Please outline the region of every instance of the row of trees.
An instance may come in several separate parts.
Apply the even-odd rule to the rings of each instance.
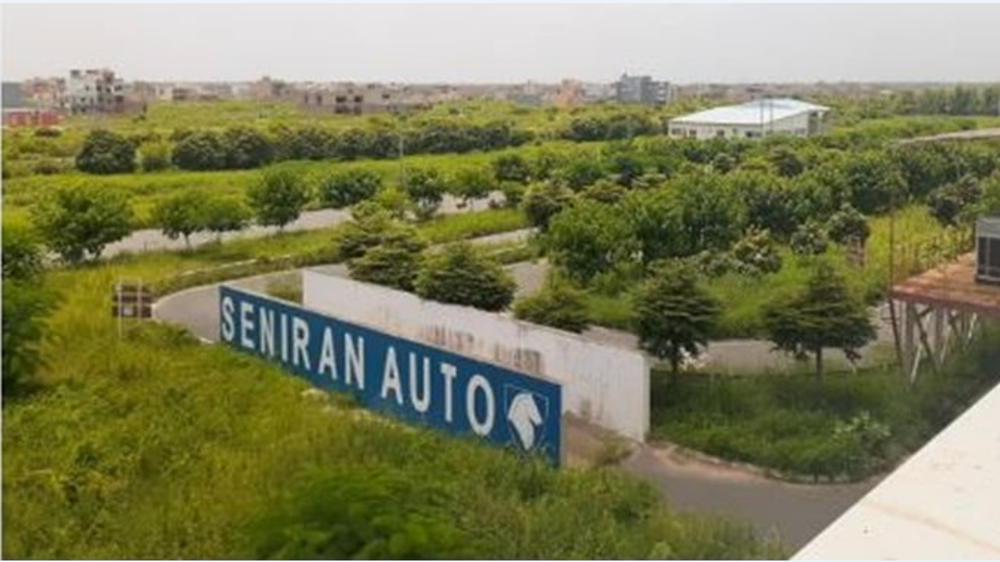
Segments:
[[[530,132],[513,128],[509,122],[497,121],[481,124],[450,121],[429,121],[402,130],[383,126],[334,130],[310,126],[295,128],[284,126],[267,131],[245,126],[232,127],[222,130],[176,130],[167,141],[154,134],[140,138],[131,138],[106,130],[93,131],[86,137],[76,158],[76,165],[79,170],[95,174],[129,173],[136,169],[136,152],[138,148],[143,171],[157,171],[172,165],[184,170],[198,171],[257,168],[280,160],[331,160],[346,161],[365,158],[378,159],[398,158],[404,150],[408,154],[464,153],[476,150],[489,151],[523,144],[533,138]]]

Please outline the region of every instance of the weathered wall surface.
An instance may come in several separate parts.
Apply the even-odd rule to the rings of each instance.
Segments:
[[[303,306],[341,319],[378,328],[400,336],[429,343],[528,373],[553,379],[564,384],[563,409],[598,425],[634,439],[643,440],[649,428],[649,370],[645,357],[638,352],[588,341],[576,335],[524,322],[508,317],[471,308],[426,301],[409,293],[307,270],[303,274]]]

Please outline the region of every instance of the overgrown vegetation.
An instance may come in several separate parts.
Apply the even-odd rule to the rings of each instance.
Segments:
[[[951,356],[938,374],[929,369],[919,374],[912,386],[895,370],[828,374],[823,385],[818,385],[807,375],[710,376],[702,373],[674,377],[653,377],[652,435],[726,459],[745,462],[795,476],[819,479],[861,479],[887,469],[939,431],[980,394],[1000,382],[1000,325],[993,323],[966,349]]]
[[[673,513],[661,505],[657,491],[610,470],[556,470],[488,447],[402,426],[362,412],[335,398],[317,401],[302,394],[307,385],[262,361],[216,346],[206,346],[173,328],[152,325],[132,326],[120,341],[112,318],[104,313],[109,287],[119,276],[142,277],[149,282],[197,266],[201,250],[183,254],[151,254],[82,269],[51,272],[46,284],[61,289],[66,302],[53,314],[50,331],[41,349],[45,364],[37,377],[42,390],[3,408],[3,555],[12,558],[226,558],[347,556],[432,557],[458,554],[478,558],[741,558],[781,556],[773,546],[761,544],[747,526]]]

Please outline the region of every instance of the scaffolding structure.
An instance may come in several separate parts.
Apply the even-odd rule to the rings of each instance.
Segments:
[[[903,374],[912,382],[923,364],[927,363],[935,372],[939,369],[947,355],[968,343],[973,338],[981,317],[1000,318],[1000,286],[975,282],[975,261],[972,252],[958,258],[893,284],[889,297],[889,304],[902,331],[895,327],[897,349]]]

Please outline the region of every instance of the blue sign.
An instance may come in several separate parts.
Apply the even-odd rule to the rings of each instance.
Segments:
[[[523,452],[541,454],[557,465],[560,459],[561,385],[428,345],[397,337],[310,311],[296,306],[223,286],[220,290],[220,340],[232,347],[276,361],[296,375],[323,389],[350,393],[364,406],[409,421],[418,423],[459,435],[476,435],[493,443]]]

